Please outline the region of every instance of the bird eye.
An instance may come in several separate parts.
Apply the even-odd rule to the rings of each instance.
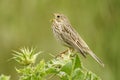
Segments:
[[[57,17],[58,18],[60,18],[59,14]]]

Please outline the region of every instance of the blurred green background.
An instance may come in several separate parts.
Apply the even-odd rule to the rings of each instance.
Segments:
[[[12,50],[17,50],[22,47],[27,46],[32,47],[30,46],[37,47],[38,52],[39,51],[44,51],[39,57],[39,59],[43,59],[43,57],[46,61],[52,58],[49,54],[49,53],[54,54],[58,53],[62,51],[67,48],[62,46],[57,42],[53,36],[51,28],[51,24],[50,20],[53,18],[52,13],[57,12],[65,14],[70,20],[73,27],[79,32],[81,36],[87,43],[90,47],[96,54],[98,56],[102,59],[105,65],[105,67],[103,68],[93,60],[89,55],[87,59],[84,59],[82,56],[82,61],[85,67],[95,73],[99,76],[104,80],[120,80],[120,61],[120,50],[119,52],[120,45],[120,41],[119,43],[120,37],[120,0],[0,0],[0,74],[12,75],[11,76],[11,80],[16,80],[18,79],[17,75],[18,75],[15,70],[15,67],[19,66],[14,60],[10,61],[8,61],[12,56]]]

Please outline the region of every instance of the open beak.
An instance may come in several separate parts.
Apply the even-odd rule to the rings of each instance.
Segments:
[[[53,22],[55,19],[54,18],[56,14],[55,13],[51,14],[53,15],[53,19],[48,20],[51,22]]]
[[[55,21],[55,19],[50,19],[50,23],[51,22]]]

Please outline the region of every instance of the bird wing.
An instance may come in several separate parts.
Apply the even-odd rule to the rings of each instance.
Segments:
[[[63,40],[64,38],[64,40],[68,45],[72,46],[72,48],[76,49],[78,51],[85,57],[86,57],[86,54],[90,54],[90,56],[92,56],[100,65],[104,66],[103,62],[95,55],[85,42],[76,31],[76,30],[69,25],[70,26],[67,25],[63,25],[66,26],[62,28],[65,28],[62,30],[64,30],[62,35],[61,33]]]
[[[66,44],[77,50],[79,52],[85,57],[86,57],[86,53],[85,52],[86,50],[84,49],[89,49],[89,47],[87,45],[82,39],[79,35],[75,30],[75,29],[72,28],[71,25],[64,25],[62,30],[62,34],[61,35]]]

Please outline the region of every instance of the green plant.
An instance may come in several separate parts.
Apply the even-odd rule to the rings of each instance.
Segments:
[[[0,77],[0,80],[10,80],[10,76],[6,76],[2,74]]]
[[[26,66],[21,69],[16,69],[18,73],[20,73],[21,74],[20,79],[21,80],[48,80],[47,75],[54,74],[60,77],[61,80],[101,80],[100,78],[90,71],[86,70],[82,65],[82,64],[78,55],[70,52],[69,50],[68,53],[64,54],[62,54],[51,60],[47,62],[46,62],[43,60],[42,60],[37,64],[36,65],[34,64],[38,54],[40,53],[35,54],[34,49],[32,49],[24,48],[19,51],[21,52],[13,51],[15,52],[14,57],[14,58],[18,63],[23,64],[25,65],[23,66]]]
[[[47,62],[46,62],[43,60],[42,60],[37,64],[35,64],[37,56],[40,52],[36,53],[35,54],[35,49],[31,48],[32,49],[27,48],[23,48],[18,52],[19,51],[14,51],[14,52],[13,56],[14,55],[13,59],[15,59],[20,65],[21,63],[22,68],[18,69],[16,67],[16,71],[20,74],[21,74],[19,78],[19,80],[52,80],[52,78],[48,77],[48,75],[52,76],[54,75],[59,77],[60,79],[61,80],[101,80],[98,76],[90,71],[89,71],[83,67],[79,57],[78,55],[69,51],[65,54],[61,54],[61,55],[54,58]],[[8,79],[1,79],[4,80],[10,80]]]

